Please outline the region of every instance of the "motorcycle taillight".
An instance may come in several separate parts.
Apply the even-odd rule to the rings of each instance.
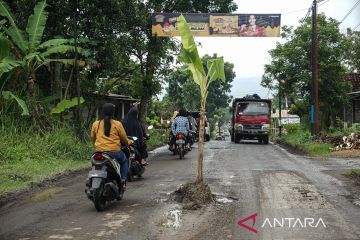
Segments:
[[[183,135],[182,134],[178,134],[178,139],[183,139]]]
[[[94,159],[97,160],[104,160],[105,158],[102,154],[98,153],[94,155]]]

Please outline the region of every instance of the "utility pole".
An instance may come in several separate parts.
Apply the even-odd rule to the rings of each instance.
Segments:
[[[281,80],[279,80],[279,135],[281,138],[282,134],[282,117],[281,110],[282,112],[281,107]]]
[[[316,22],[317,14],[317,4],[316,0],[313,1],[312,14],[312,67],[312,78],[313,82],[312,87],[312,100],[311,111],[312,135],[318,135],[319,131],[318,111],[319,109],[318,94],[318,54],[317,33],[317,20]]]

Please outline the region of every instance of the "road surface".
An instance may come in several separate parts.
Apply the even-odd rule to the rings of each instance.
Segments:
[[[197,210],[183,210],[181,205],[169,199],[169,194],[182,184],[195,180],[197,150],[196,145],[183,161],[174,156],[163,147],[152,152],[149,159],[150,166],[143,179],[128,184],[128,188],[123,200],[109,205],[105,212],[97,212],[84,193],[84,185],[87,172],[83,171],[76,176],[65,178],[50,189],[45,189],[34,196],[24,196],[19,200],[8,204],[0,209],[0,239],[100,239],[127,239],[131,240],[150,239],[205,239],[209,240],[230,239],[360,239],[360,198],[350,198],[350,193],[341,179],[334,177],[330,170],[360,168],[360,159],[346,160],[317,160],[291,154],[280,147],[272,144],[262,145],[255,142],[236,144],[226,141],[211,141],[206,144],[204,173],[205,179],[217,199],[215,203]]]

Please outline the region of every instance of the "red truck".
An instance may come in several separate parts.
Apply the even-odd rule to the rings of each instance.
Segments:
[[[258,99],[238,98],[234,98],[232,106],[232,119],[230,128],[231,140],[238,144],[242,139],[257,139],[261,143],[269,144],[269,140],[271,113],[271,100],[267,99]]]

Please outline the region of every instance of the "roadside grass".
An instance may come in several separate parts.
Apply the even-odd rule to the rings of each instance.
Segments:
[[[89,159],[92,152],[94,151],[93,145],[88,136],[85,142],[79,141],[75,134],[73,129],[69,127],[58,126],[42,135],[33,133],[31,129],[23,130],[13,127],[6,130],[0,130],[2,138],[0,142],[0,195],[25,189],[70,170],[76,170],[85,168],[90,166]],[[151,137],[147,143],[149,151],[163,145],[168,141],[168,130],[156,130],[154,129],[149,131]]]
[[[0,143],[0,195],[10,192],[21,190],[36,184],[44,180],[49,179],[68,170],[76,170],[89,166],[89,157],[93,149],[92,143],[79,141],[75,135],[74,130],[68,127],[57,127],[42,136],[35,134],[30,130],[21,131],[13,128],[1,131],[2,139]]]
[[[288,127],[287,132],[288,133],[278,140],[284,143],[297,150],[305,153],[311,156],[316,157],[326,157],[330,155],[331,153],[331,145],[326,143],[319,143],[314,141],[309,131],[301,129],[298,125],[298,127],[292,124]]]
[[[359,176],[360,178],[360,169],[355,169],[351,170],[351,173],[350,174],[355,176]]]
[[[153,129],[148,131],[150,135],[150,139],[146,142],[148,150],[149,151],[161,146],[162,146],[168,142],[169,136],[169,131],[166,129]]]

